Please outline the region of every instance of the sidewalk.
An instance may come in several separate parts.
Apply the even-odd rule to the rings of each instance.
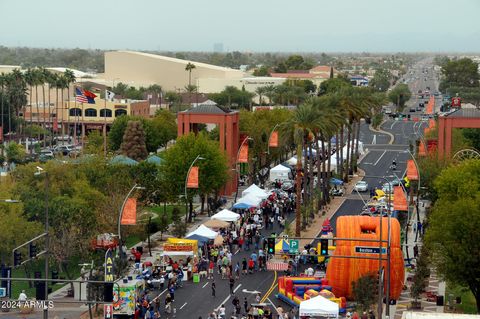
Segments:
[[[406,268],[405,275],[405,285],[406,289],[403,291],[396,305],[390,306],[390,314],[396,319],[400,319],[404,311],[414,311],[409,309],[410,305],[413,300],[410,293],[410,289],[411,283],[406,279],[413,276],[414,272],[409,272],[410,268]],[[409,246],[405,248],[409,250],[409,257],[413,257],[413,248],[416,243],[421,251],[422,247],[420,235],[415,243],[416,232],[414,230],[413,224],[417,222],[416,216],[416,212],[415,208],[410,220],[407,237],[408,237]],[[431,268],[431,274],[428,280],[428,285],[426,290],[440,296],[445,296],[445,282],[439,280],[436,275],[435,269]],[[436,313],[444,313],[444,306],[437,306],[435,301],[427,301],[427,299],[424,295],[419,298],[422,309],[417,311]],[[426,208],[430,203],[427,201],[420,201],[419,210],[420,221],[424,221]],[[404,254],[406,258],[406,249]]]

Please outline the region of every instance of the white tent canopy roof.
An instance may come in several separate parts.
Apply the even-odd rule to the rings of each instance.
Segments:
[[[258,206],[262,200],[263,199],[253,194],[248,194],[238,200],[237,200],[236,204],[240,204],[240,203],[249,205],[250,206]]]
[[[218,234],[214,231],[207,227],[203,225],[200,225],[197,229],[186,235],[187,238],[193,235],[197,235],[211,239],[215,239],[216,238]]]
[[[276,166],[271,169],[270,171],[279,172],[289,172],[291,171],[290,168],[287,167],[283,165],[280,164]]]
[[[297,158],[294,156],[291,157],[291,158],[286,161],[289,165],[296,165],[297,163]]]
[[[315,317],[317,316],[333,318],[338,318],[339,311],[339,307],[337,303],[333,302],[322,296],[318,296],[313,298],[306,300],[300,303],[299,314],[300,317],[305,316]]]
[[[267,198],[269,194],[266,191],[254,184],[253,184],[250,186],[242,192],[242,197],[244,197],[251,194],[255,196],[263,199]]]
[[[227,221],[229,222],[238,220],[240,217],[240,215],[236,213],[226,209],[223,209],[223,210],[219,212],[212,216],[211,215],[211,219],[215,219],[220,220]]]
[[[291,171],[291,169],[283,165],[279,164],[270,170],[269,179],[272,183],[273,182],[276,180],[288,180],[289,178],[289,174]]]

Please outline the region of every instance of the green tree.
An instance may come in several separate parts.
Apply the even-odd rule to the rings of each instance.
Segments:
[[[162,141],[162,139],[158,137],[152,120],[144,118],[145,117],[124,115],[116,118],[111,127],[108,137],[109,148],[114,151],[118,150],[123,140],[123,138],[128,121],[139,121],[142,123],[145,133],[145,140],[148,153],[149,152],[156,152],[160,144],[156,144]]]
[[[410,99],[412,95],[408,87],[408,85],[404,84],[400,84],[390,91],[388,95],[388,99],[398,107],[401,112],[405,106],[405,103]]]
[[[480,160],[468,160],[447,168],[435,179],[434,186],[438,194],[438,198],[428,219],[428,227],[426,233],[426,246],[432,255],[431,259],[436,268],[438,274],[448,281],[460,285],[468,287],[474,295],[477,305],[477,311],[480,312],[480,268],[475,266],[480,264],[480,242],[475,239],[480,237],[480,208],[478,204],[480,200]]]
[[[367,274],[357,279],[359,280],[355,281],[357,282],[352,282],[352,290],[354,298],[358,305],[360,306],[360,310],[364,311],[368,311],[371,307],[376,301],[378,293],[378,280],[376,274]]]
[[[188,62],[185,68],[185,72],[186,70],[189,74],[189,79],[188,84],[189,88],[192,84],[191,83],[191,76],[192,70],[196,68],[196,66],[192,63]]]
[[[155,134],[154,134],[152,143],[158,147],[165,147],[168,142],[176,138],[177,134],[177,128],[175,115],[172,112],[165,110],[160,109],[155,113],[155,117],[150,120],[152,129]]]
[[[266,66],[262,65],[254,70],[253,75],[256,76],[260,77],[261,76],[270,76],[269,73],[269,68]]]
[[[193,195],[197,194],[204,198],[211,194],[217,194],[220,189],[224,186],[228,179],[227,162],[225,154],[220,150],[217,142],[209,140],[205,134],[201,133],[196,136],[193,134],[186,135],[179,137],[174,145],[166,150],[163,155],[164,161],[161,166],[161,173],[164,183],[169,186],[169,190],[171,197],[176,198],[184,194],[186,175],[191,164],[198,155],[205,159],[197,161],[195,165],[199,167],[199,189],[189,189],[187,194],[190,205],[188,220],[191,220],[192,206],[192,199]]]
[[[5,148],[6,156],[9,162],[19,163],[22,162],[26,154],[25,149],[20,145],[14,142],[9,142]]]
[[[339,77],[341,78],[332,78],[322,82],[319,87],[319,95],[322,95],[330,93],[335,93],[342,89],[343,88],[349,87],[352,85],[350,83],[343,78]]]
[[[369,83],[370,86],[374,88],[375,91],[386,92],[387,90],[390,86],[391,74],[389,70],[384,68],[380,68],[376,70],[376,71],[373,78],[372,79]]]
[[[478,63],[475,62],[468,58],[463,58],[458,60],[451,60],[443,64],[442,69],[442,73],[444,77],[441,82],[439,88],[442,91],[444,91],[450,87],[479,87],[480,75],[478,71]]]
[[[141,121],[128,121],[120,148],[121,153],[133,159],[138,161],[143,160],[147,158],[148,154],[146,147],[145,138],[145,132],[142,125]]]
[[[98,155],[103,153],[103,142],[104,144],[103,136],[99,131],[95,130],[91,132],[90,132],[88,136],[87,135],[86,145],[84,151],[87,154],[96,154]]]

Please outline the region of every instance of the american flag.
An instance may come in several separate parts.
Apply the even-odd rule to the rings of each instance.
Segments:
[[[88,103],[88,99],[85,95],[83,90],[79,88],[75,88],[76,94],[76,102],[81,103]]]

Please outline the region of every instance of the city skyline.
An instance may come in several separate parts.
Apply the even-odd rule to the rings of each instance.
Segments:
[[[361,3],[351,0],[343,0],[332,3],[322,3],[306,0],[299,4],[282,0],[276,1],[267,0],[260,3],[250,0],[243,1],[241,5],[228,3],[218,0],[205,1],[157,2],[153,0],[145,0],[140,3],[123,0],[107,0],[100,2],[84,0],[80,6],[59,0],[35,1],[1,0],[0,9],[4,14],[0,23],[0,28],[12,31],[0,33],[0,45],[57,48],[120,49],[162,51],[212,51],[214,43],[222,43],[225,51],[282,52],[471,52],[480,51],[480,29],[475,16],[480,10],[480,3],[474,0],[442,1],[427,0],[423,1],[405,0],[400,3],[388,0],[373,0]]]

